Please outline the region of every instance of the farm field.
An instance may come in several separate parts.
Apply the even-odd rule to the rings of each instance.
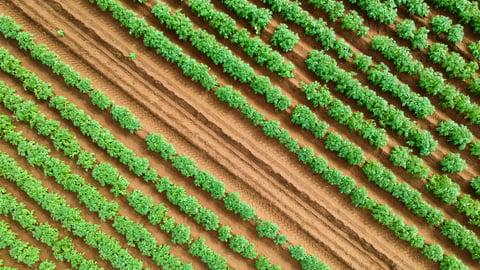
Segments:
[[[480,11],[476,0],[441,1],[435,0],[102,0],[60,1],[0,0],[0,269],[231,269],[480,269]]]

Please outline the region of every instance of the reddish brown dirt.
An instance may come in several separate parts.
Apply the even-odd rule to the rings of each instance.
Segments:
[[[147,157],[161,176],[168,176],[220,216],[221,223],[232,227],[234,233],[246,236],[256,247],[257,251],[285,269],[298,269],[300,265],[290,258],[286,249],[258,236],[252,223],[243,222],[235,215],[225,210],[221,202],[213,200],[204,192],[195,187],[190,179],[183,177],[157,155],[146,150],[144,139],[149,132],[163,133],[180,153],[193,157],[201,168],[208,171],[226,183],[228,191],[238,191],[244,200],[255,207],[258,215],[263,219],[276,222],[292,244],[300,244],[335,269],[432,269],[438,266],[372,219],[369,212],[352,207],[349,198],[328,185],[276,142],[265,137],[259,128],[255,128],[239,113],[232,110],[183,76],[178,68],[173,66],[131,36],[111,16],[85,1],[56,1],[44,2],[15,0],[0,3],[2,13],[11,16],[36,37],[37,42],[46,44],[85,77],[91,78],[94,87],[102,90],[118,104],[126,106],[139,117],[144,129],[132,135],[120,128],[107,113],[101,111],[90,104],[88,97],[65,85],[62,80],[18,48],[15,42],[1,38],[2,45],[8,48],[28,68],[53,85],[56,93],[63,95],[91,115],[140,156]],[[173,33],[157,22],[149,12],[153,2],[142,6],[123,0],[125,5],[145,17],[150,24],[165,32],[166,36],[184,48],[184,52],[210,65],[222,84],[232,84],[246,96],[249,102],[269,118],[279,120],[302,145],[310,146],[329,159],[330,166],[340,169],[368,188],[371,197],[387,204],[409,224],[415,224],[428,243],[439,243],[448,254],[454,254],[470,267],[478,266],[466,252],[461,250],[424,221],[414,216],[400,203],[365,179],[360,168],[351,166],[331,152],[325,151],[322,141],[314,140],[311,135],[290,123],[288,113],[278,113],[260,97],[253,95],[250,89],[231,80],[187,42],[179,41]],[[164,195],[158,195],[153,186],[145,183],[95,145],[67,121],[63,121],[64,125],[77,135],[82,147],[96,153],[98,160],[111,162],[130,180],[131,186],[155,197],[155,201],[165,203],[176,220],[191,227],[193,237],[203,236],[214,250],[226,257],[230,266],[239,269],[254,269],[254,263],[239,256],[218,240],[215,233],[205,231],[167,201]],[[298,89],[299,82],[319,79],[307,70],[303,61],[310,50],[319,47],[316,42],[302,34],[295,51],[284,55],[296,65],[295,79],[283,79],[259,66],[245,56],[241,50],[228,42],[221,41],[248,63],[254,65],[259,74],[270,76],[274,85],[279,85],[295,104],[307,103]],[[405,172],[390,165],[387,154],[393,145],[405,145],[404,139],[389,131],[390,145],[376,151],[364,140],[328,118],[321,110],[316,114],[332,126],[329,130],[345,134],[366,151],[367,158],[378,160],[393,170],[396,175],[424,193],[424,184],[409,178]],[[124,237],[115,232],[110,224],[101,222],[96,214],[91,213],[71,194],[65,193],[59,185],[41,176],[41,170],[29,168],[24,159],[18,157],[13,149],[2,143],[2,149],[18,159],[21,164],[46,183],[51,190],[65,195],[73,206],[83,210],[86,220],[102,224],[102,230],[126,244]],[[121,214],[141,223],[162,243],[171,244],[168,236],[132,210],[124,198],[115,198],[78,167],[75,172],[85,177],[88,183],[96,186],[107,198],[121,204]],[[184,261],[193,263],[196,269],[206,269],[205,265],[188,254],[186,246],[172,246],[172,253]],[[438,172],[438,160],[452,148],[443,138],[437,152],[426,159],[428,165]],[[111,266],[81,241],[73,237],[78,250],[107,269]],[[454,218],[466,225],[466,218],[442,204],[430,194],[425,193],[426,200],[445,211],[448,218]],[[448,116],[440,109],[434,116],[419,122],[423,128],[433,131],[436,123]],[[65,231],[32,201],[25,203],[37,212],[41,219],[55,225],[65,235],[73,236]],[[49,140],[39,137],[24,124],[16,123],[28,137],[53,147]],[[466,190],[468,177],[479,173],[478,166],[461,174],[458,180]],[[145,262],[145,267],[156,268],[152,261],[134,248],[128,248],[131,254]],[[281,19],[276,15],[261,37],[266,42]],[[345,36],[345,40],[354,45],[356,50],[370,52],[367,42],[354,42]],[[197,25],[215,33],[184,6],[186,13]],[[56,112],[42,103],[40,109],[53,119],[61,120]],[[355,110],[364,111],[339,93],[333,93],[336,97],[341,98]],[[9,191],[23,199],[22,192],[6,182]],[[10,78],[4,79],[20,91],[21,85]],[[60,39],[55,34],[58,29],[64,30],[66,36]],[[400,109],[399,103],[385,94],[381,94]],[[137,53],[137,60],[132,61],[127,57],[130,52]],[[352,64],[339,62],[345,69],[353,69]],[[180,7],[176,1],[167,1],[172,8]],[[216,5],[218,9],[234,16],[221,5]],[[365,76],[359,76],[360,81],[368,85]],[[240,25],[249,27],[243,20],[238,20]],[[21,93],[25,97],[33,100],[32,95]],[[53,151],[56,157],[63,157],[59,152]],[[337,23],[335,29],[342,33]],[[9,113],[1,106],[2,113]],[[300,29],[291,27],[300,33]]]

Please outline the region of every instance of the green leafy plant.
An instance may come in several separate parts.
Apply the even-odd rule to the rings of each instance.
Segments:
[[[474,137],[468,127],[464,125],[460,125],[453,121],[454,120],[448,119],[450,120],[439,122],[438,126],[436,130],[438,131],[441,136],[447,136],[449,141],[454,145],[458,146],[459,151],[465,149],[466,145],[472,141]]]
[[[282,49],[283,51],[288,52],[292,50],[298,42],[299,38],[298,34],[297,34],[290,30],[286,24],[279,24],[276,28],[274,33],[271,39],[271,43],[275,46]]]
[[[460,172],[467,168],[466,161],[461,158],[460,154],[456,153],[450,153],[445,156],[445,157],[441,159],[440,163],[442,167],[442,171],[452,173],[456,172]]]
[[[460,186],[452,181],[447,175],[434,174],[432,177],[428,178],[428,182],[426,186],[427,190],[431,192],[438,197],[448,204],[453,204],[457,199],[460,193]]]

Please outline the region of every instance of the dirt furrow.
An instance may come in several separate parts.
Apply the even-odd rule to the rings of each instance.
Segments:
[[[242,194],[243,194],[243,193],[242,192]]]

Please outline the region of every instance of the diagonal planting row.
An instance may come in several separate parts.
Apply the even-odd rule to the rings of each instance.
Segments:
[[[216,11],[213,5],[210,1],[202,1],[192,0],[187,3],[192,10],[209,23],[210,26],[215,29],[222,38],[227,39],[234,43],[243,49],[246,55],[255,59],[256,63],[260,65],[265,65],[270,71],[277,72],[279,76],[291,78],[293,77],[294,65],[290,62],[286,61],[281,54],[274,50],[267,44],[263,43],[261,39],[256,36],[252,37],[246,29],[238,29],[236,25],[236,21],[227,14],[222,12]]]
[[[403,105],[411,106],[411,108],[415,110],[416,114],[423,117],[428,116],[434,108],[425,97],[421,97],[416,93],[410,91],[408,86],[403,84],[399,83],[395,76],[389,72],[385,65],[381,64],[373,67],[368,70],[368,79],[374,83],[374,84],[382,86],[382,90],[392,91],[393,95],[399,97],[402,101]],[[355,55],[353,63],[357,65],[357,69],[362,70],[367,70],[371,63],[370,59],[362,54],[360,53]],[[279,9],[282,16],[289,16],[290,12],[285,11],[285,9]],[[291,8],[303,13],[300,8],[293,5]],[[475,115],[474,104],[471,110],[471,114]],[[288,3],[285,2],[283,7],[290,7]],[[311,17],[305,17],[304,20],[311,20]],[[392,88],[387,86],[391,86],[392,84],[397,87]],[[301,24],[300,18],[296,23]],[[469,110],[468,106],[466,110]]]
[[[217,90],[218,93],[226,98],[225,101],[231,99],[231,105],[237,107],[235,108],[240,108],[244,110],[248,110],[248,108],[252,108],[247,104],[242,103],[241,98],[240,100],[238,99],[242,97],[237,95],[239,95],[240,94],[235,92],[231,92],[231,89],[222,87]],[[290,146],[293,145],[291,140],[284,143],[290,143]],[[246,116],[248,117],[246,118],[251,118],[251,114]],[[283,138],[285,138],[285,132],[280,132],[284,134]],[[290,149],[295,149],[295,147],[291,147]],[[319,168],[321,171],[321,164]],[[222,89],[222,91],[219,90]],[[278,134],[279,133],[275,134],[278,135]]]
[[[58,230],[48,223],[40,223],[35,216],[34,211],[28,210],[23,203],[19,203],[16,198],[2,187],[0,187],[0,209],[2,209],[2,215],[7,216],[11,216],[13,220],[17,221],[21,227],[31,233],[36,240],[45,244],[50,247],[55,258],[60,261],[66,260],[76,269],[100,269],[95,261],[85,259],[82,253],[78,252],[75,248],[71,237],[60,237]]]
[[[194,242],[190,237],[190,229],[183,225],[176,223],[173,217],[169,217],[167,213],[168,209],[162,204],[153,204],[153,198],[145,195],[139,190],[134,190],[127,193],[129,183],[126,178],[118,174],[118,171],[111,165],[105,162],[96,164],[91,172],[92,178],[99,182],[102,186],[107,185],[112,187],[110,190],[115,197],[122,196],[126,197],[130,205],[140,214],[147,217],[152,225],[158,225],[161,230],[167,233],[171,234],[172,243],[177,244],[185,244]],[[46,117],[39,112],[37,107],[28,102],[23,102],[22,98],[15,94],[13,89],[7,87],[2,85],[1,90],[1,94],[6,107],[12,110],[15,114],[16,119],[20,121],[25,121],[36,128],[39,135],[46,135],[40,133],[39,125],[35,118],[41,118],[34,116],[42,115],[41,119]],[[139,245],[143,253],[148,253],[148,250],[156,250],[155,241],[143,227],[123,217],[119,217],[112,225],[123,232],[122,234],[128,233],[127,238],[136,236],[138,240],[143,238],[147,240]],[[185,264],[181,265],[176,258],[168,254],[169,246],[163,245],[162,250],[166,252],[163,267],[182,267],[188,270],[189,266]],[[214,260],[216,265],[226,265],[226,260],[214,252],[210,251],[210,260]],[[50,139],[55,140],[56,136],[62,129],[57,129],[51,131]],[[78,143],[73,135],[69,136],[69,143],[78,145]],[[61,123],[51,120],[45,120],[58,125]],[[169,179],[162,179],[162,183],[168,183]],[[131,227],[136,229],[125,230]],[[154,260],[161,262],[158,258]]]
[[[479,105],[471,101],[469,97],[457,91],[454,86],[446,83],[441,73],[435,71],[431,68],[423,68],[423,65],[417,61],[411,61],[413,57],[407,48],[398,46],[394,40],[385,36],[376,36],[372,38],[372,48],[380,52],[389,60],[393,60],[396,67],[400,72],[410,72],[419,76],[418,85],[428,93],[439,97],[442,103],[440,104],[444,107],[454,109],[460,114],[464,114],[464,117],[470,121],[470,123],[478,125],[480,120],[480,109]],[[416,67],[410,71],[409,65],[411,67],[413,62]]]
[[[470,146],[470,153],[475,156],[479,155],[479,150],[480,142],[472,142],[473,135],[466,126],[457,124],[451,120],[439,122],[437,130],[441,136],[448,136],[448,141],[463,150],[467,144]],[[399,88],[409,89],[408,85],[399,84],[398,80],[394,75],[389,72],[387,67],[382,63],[369,69],[368,66],[371,65],[371,58],[366,57],[362,54],[358,54],[354,57],[361,56],[363,57],[353,61],[359,70],[367,70],[368,79],[375,84],[380,84],[382,88],[386,87],[390,88],[393,85]],[[477,201],[472,199],[468,194],[460,196],[455,205],[460,213],[466,213],[471,224],[477,224],[478,210],[476,210]],[[424,174],[423,178],[427,178],[428,174],[423,166],[418,166],[418,162],[419,158],[415,156],[416,163],[408,163],[411,165],[406,169],[421,170],[416,172]],[[415,70],[414,67],[419,66],[417,62],[407,62],[411,58],[403,57],[393,57],[405,66]],[[469,98],[462,95],[462,102],[468,103],[460,106],[468,107]],[[453,188],[450,193],[455,197],[459,196],[457,189]],[[402,160],[407,160],[410,158],[403,156]],[[452,99],[446,98],[447,102],[452,102]],[[399,32],[401,30],[398,24],[397,26]],[[473,181],[471,185],[476,189]],[[419,109],[425,106],[418,106]],[[450,200],[451,203],[456,200]],[[450,106],[444,104],[442,106]],[[406,150],[408,148],[401,147]],[[397,53],[397,56],[402,54]],[[452,95],[456,94],[453,91]],[[407,166],[403,165],[404,169]]]
[[[153,169],[148,169],[148,161],[134,156],[129,161],[127,156],[134,155],[132,151],[127,149],[122,143],[116,141],[106,146],[108,153],[115,158],[120,158],[121,163],[129,162],[130,169],[137,175],[144,175],[146,181],[154,182],[159,192],[166,192],[170,202],[179,206],[181,210],[190,216],[194,216],[195,221],[205,227],[206,230],[219,230],[219,235],[225,228],[219,226],[218,216],[200,205],[197,199],[191,196],[187,196],[183,188],[175,185],[166,178],[159,178]],[[95,123],[91,120],[85,120],[86,115],[72,104],[68,103],[64,97],[52,96],[50,105],[58,109],[64,118],[74,121],[74,125],[90,129],[86,134],[96,138],[103,136],[96,134],[89,123]],[[4,95],[8,103],[7,108],[13,110],[20,120],[36,124],[31,122],[36,115],[40,114],[37,108],[31,103],[23,103],[19,96],[12,94],[13,89],[4,88]],[[231,249],[250,259],[259,257],[253,245],[242,236],[233,235],[225,238]],[[172,234],[172,242],[178,244],[192,243],[189,239],[189,228],[179,225],[172,226],[172,218],[165,220],[165,231]],[[205,248],[197,250],[202,240],[196,242],[197,249],[190,249],[191,253],[196,254],[209,263],[211,267],[218,265],[226,265],[219,256]],[[224,184],[219,182],[204,174],[197,176],[200,180],[195,183],[204,183],[215,196],[224,197]],[[225,197],[225,205],[235,210],[240,207],[254,215],[253,208],[244,206],[242,202],[238,200],[238,194],[232,193]],[[112,192],[117,195],[125,195],[125,190],[129,183],[125,181],[119,181],[112,187]],[[106,179],[99,178],[99,176],[108,176],[109,172],[100,173],[96,166],[92,173],[94,178],[99,180],[101,184],[112,184]],[[179,155],[174,165],[179,168],[188,168],[188,159]],[[276,225],[265,222],[259,224],[259,234],[266,230],[272,229],[277,232]],[[116,219],[110,211],[104,211],[101,217],[108,220]],[[75,144],[72,134],[68,139],[70,144]],[[265,264],[265,257],[261,256],[257,259]],[[52,140],[57,135],[56,130],[52,130]],[[146,215],[150,211],[142,210],[139,214]],[[152,214],[155,215],[159,211],[158,206]],[[99,131],[109,132],[98,126]],[[146,201],[152,200],[147,197]],[[96,205],[94,200],[91,204]],[[116,177],[112,179],[117,181]]]
[[[387,107],[387,101],[380,97],[373,91],[365,87],[362,87],[358,81],[353,78],[352,74],[338,68],[337,64],[334,59],[322,52],[323,58],[313,60],[307,60],[307,66],[315,72],[320,77],[327,82],[336,78],[337,87],[334,89],[345,94],[350,98],[356,99],[359,106],[364,107],[373,114],[373,117],[379,120],[381,125],[386,126],[390,126],[397,134],[405,136],[408,144],[418,148],[422,155],[427,155],[435,150],[437,142],[429,132],[418,128],[416,124],[405,116],[403,112],[391,105]],[[321,34],[320,30],[322,26],[316,25],[317,21],[298,5],[287,1],[271,1],[263,0],[261,1],[269,5],[273,11],[278,12],[285,20],[290,21],[304,28],[306,34],[316,36]],[[320,40],[325,50],[331,49],[330,47]],[[322,69],[326,74],[319,74],[314,71]],[[338,76],[332,77],[333,72],[338,72]],[[314,53],[309,53],[310,56]]]
[[[388,141],[386,133],[383,129],[377,129],[373,121],[365,121],[363,118],[363,114],[350,112],[350,107],[342,104],[342,100],[334,99],[329,95],[327,91],[322,91],[323,96],[312,89],[302,88],[307,92],[305,92],[307,99],[311,101],[314,107],[327,107],[327,111],[328,115],[334,118],[338,122],[343,125],[347,125],[349,129],[355,131],[368,140],[373,145],[378,148],[385,145]],[[192,0],[187,3],[193,9],[192,10],[205,19],[220,17],[222,13],[214,10],[213,5],[207,1],[202,1]],[[237,40],[240,39],[235,37],[234,30],[235,29],[233,18],[230,23],[218,25],[214,21],[210,21],[210,25],[215,28],[217,27],[221,35],[225,38],[226,37],[221,33],[226,32],[232,33],[232,38],[229,40],[234,43],[238,44]],[[263,45],[257,51],[261,52],[263,47],[266,46],[257,36],[254,40],[256,45],[259,42]],[[165,6],[159,2],[156,6]],[[152,13],[156,13],[153,9]],[[264,88],[268,88],[267,84]],[[258,48],[259,44],[255,46]],[[230,27],[231,24],[234,26]]]
[[[0,249],[8,249],[11,257],[15,259],[19,263],[24,264],[27,266],[31,266],[38,263],[40,260],[39,256],[40,252],[39,248],[32,246],[26,242],[18,238],[16,233],[10,229],[10,224],[2,220],[0,220],[0,235],[2,236],[0,240]]]
[[[172,13],[171,9],[163,2],[158,1],[156,5],[153,7],[152,12],[160,22],[166,24],[168,28],[174,30],[181,40],[188,40],[196,48],[207,55],[216,65],[221,64],[224,71],[234,79],[242,83],[248,83],[255,93],[265,95],[266,101],[274,105],[275,108],[282,111],[290,107],[291,103],[289,98],[281,93],[280,88],[272,86],[269,78],[265,76],[257,76],[253,68],[238,57],[234,56],[230,50],[217,42],[215,36],[208,34],[204,29],[194,29],[193,24],[188,17],[179,11]]]

